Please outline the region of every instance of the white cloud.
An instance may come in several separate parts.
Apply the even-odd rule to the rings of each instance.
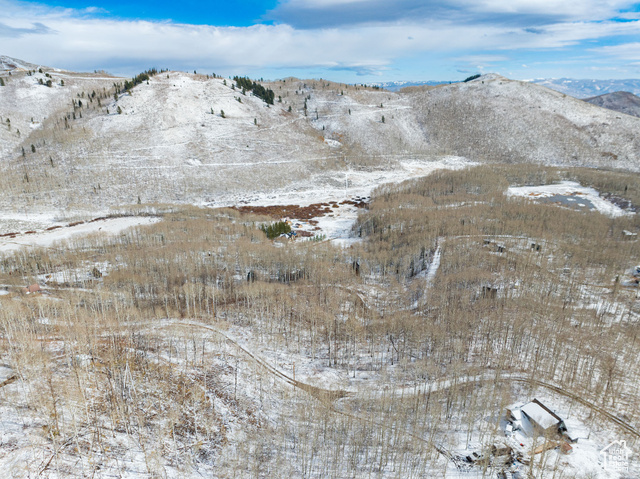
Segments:
[[[498,13],[531,14],[551,14],[560,15],[575,19],[607,19],[620,10],[633,6],[638,2],[631,0],[510,0],[461,0],[460,3],[471,9],[482,11]]]
[[[616,57],[624,60],[631,61],[635,61],[640,60],[640,42],[633,42],[631,43],[627,43],[616,45],[601,47],[593,50],[606,55]]]
[[[458,24],[448,20],[424,19],[417,21],[398,21],[332,28],[298,29],[286,24],[227,27],[93,18],[86,9],[80,11],[0,0],[0,6],[10,39],[4,42],[3,53],[23,60],[46,65],[79,70],[107,69],[116,73],[137,71],[152,66],[245,74],[262,69],[312,68],[339,71],[352,71],[365,75],[386,71],[400,58],[447,54],[452,61],[483,65],[488,63],[508,60],[508,56],[485,52],[505,51],[521,49],[548,49],[566,47],[586,40],[615,35],[640,35],[640,22],[580,22],[558,23],[527,31],[518,27],[468,23]],[[533,4],[543,3],[549,6],[558,2],[540,2],[517,0],[514,8],[533,8]],[[485,0],[483,8],[507,8],[507,3],[500,0]],[[320,0],[290,0],[292,4],[320,4]],[[329,0],[334,3],[366,3],[370,0]],[[32,32],[34,23],[45,27]],[[612,50],[602,52],[612,56]],[[11,35],[18,30],[22,35]]]

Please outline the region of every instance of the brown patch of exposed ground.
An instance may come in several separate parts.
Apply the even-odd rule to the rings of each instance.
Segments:
[[[332,212],[332,208],[338,208],[339,205],[351,205],[360,208],[365,208],[367,204],[363,199],[359,198],[341,201],[339,204],[335,201],[312,204],[307,206],[293,205],[252,206],[251,205],[239,206],[234,206],[231,208],[243,213],[249,213],[263,215],[276,219],[284,218],[288,217],[300,220],[309,220],[313,218],[321,217]]]

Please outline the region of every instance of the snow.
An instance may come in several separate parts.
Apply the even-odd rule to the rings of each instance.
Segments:
[[[9,366],[5,365],[0,365],[0,384],[4,383],[15,375],[15,372]]]
[[[309,105],[320,109],[321,118],[316,121],[285,114],[285,105],[269,108],[250,95],[237,102],[238,93],[223,85],[221,80],[201,81],[191,75],[171,73],[168,79],[164,74],[136,88],[132,96],[122,95],[118,102],[124,110],[122,115],[113,114],[115,103],[111,102],[111,116],[86,117],[75,129],[79,133],[85,126],[94,133],[61,153],[60,169],[65,161],[85,177],[66,186],[72,191],[79,185],[90,191],[95,179],[109,178],[110,184],[102,183],[106,200],[122,203],[142,192],[157,195],[143,200],[165,200],[209,206],[298,204],[305,205],[369,197],[376,186],[424,176],[438,169],[465,169],[476,164],[460,156],[422,156],[411,152],[427,151],[425,133],[418,129],[408,99],[393,95],[369,93],[357,101],[346,96],[327,102],[328,93],[316,91]],[[323,365],[322,361],[261,345],[261,341],[239,327],[230,326],[225,337],[235,345],[230,354],[247,355],[265,367],[271,378],[286,375],[319,387],[344,389],[354,394],[369,394],[373,397],[406,396],[441,390],[467,382],[480,382],[493,376],[489,373],[475,377],[428,379],[416,384],[390,382],[388,389],[372,388],[374,372],[353,370],[353,379],[343,371]],[[97,232],[115,234],[124,229],[157,221],[148,217],[117,218],[11,238],[0,238],[0,253],[31,246],[51,247],[55,242]],[[0,457],[0,467],[15,470],[46,450],[35,438],[38,424],[26,429],[25,413],[11,414],[12,401],[2,401],[0,439],[3,444],[18,443],[23,450]],[[569,181],[523,192],[511,187],[507,194],[546,198],[564,194],[569,202],[581,197],[604,215],[628,214],[600,197],[597,191]],[[353,205],[343,204],[318,219],[318,234],[346,248],[359,240],[351,235],[358,210]],[[568,459],[558,456],[571,475],[598,469],[597,454],[607,439],[589,439],[589,432],[573,417],[566,423],[580,433],[580,442]],[[135,445],[121,437],[113,440],[127,449],[119,474],[129,477],[145,476],[145,457]],[[55,94],[66,99],[70,92],[60,93],[58,86],[49,89],[32,86],[14,96],[32,109]],[[51,206],[47,213],[22,215],[8,212],[2,215],[7,223],[33,222],[45,227],[55,221],[56,208]],[[354,163],[345,145],[360,145],[373,159],[371,165]],[[434,281],[441,261],[440,242],[428,269],[421,274],[428,286]],[[87,268],[54,273],[48,280],[63,283],[88,272],[94,264],[87,264]],[[28,125],[38,135],[50,125],[44,117],[55,112],[52,108]],[[461,473],[450,468],[445,477],[484,477],[484,471]],[[92,201],[99,193],[81,192],[72,205],[82,204],[77,199]],[[242,441],[242,432],[237,427],[229,434],[237,445]],[[578,123],[587,121],[591,106],[576,114]],[[76,363],[90,364],[91,356],[81,354],[74,356]],[[514,82],[503,86],[517,92],[523,88]],[[116,467],[109,463],[103,475],[115,474]],[[503,78],[493,75],[483,79],[502,84]],[[530,446],[530,440],[516,431],[516,438]],[[55,319],[39,318],[41,325],[55,324]],[[479,83],[458,87],[456,91],[480,87]],[[29,123],[29,115],[23,114],[15,122]],[[11,82],[33,83],[37,76]],[[336,111],[348,105],[354,114]],[[389,120],[382,126],[379,120],[382,113]],[[225,406],[216,401],[216,409],[228,411]],[[165,475],[179,477],[170,467]],[[183,191],[181,185],[195,186],[193,190]],[[103,272],[109,265],[94,263]],[[225,120],[218,114],[221,108],[227,113]],[[315,136],[304,133],[304,127],[313,131]],[[38,462],[46,462],[47,457],[37,458]],[[437,151],[457,151],[453,147]],[[191,327],[197,323],[182,322]]]
[[[205,204],[208,206],[222,207],[238,205],[265,206],[294,204],[303,206],[334,201],[338,203],[356,198],[369,198],[373,190],[379,186],[392,183],[398,183],[409,179],[422,177],[441,169],[456,170],[473,167],[479,164],[462,157],[448,156],[433,160],[414,158],[398,160],[397,168],[391,169],[357,170],[326,172],[318,179],[298,184],[295,188],[285,188],[269,193],[239,194],[224,196],[214,202]],[[329,214],[315,219],[318,223],[319,230],[314,231],[318,236],[322,236],[336,244],[347,247],[359,240],[353,237],[351,229],[357,217],[358,209],[354,206],[341,204]],[[295,224],[296,218],[290,218]]]
[[[9,71],[17,69],[28,70],[35,69],[38,67],[33,64],[25,62],[21,60],[10,57],[4,55],[0,55],[0,71]]]
[[[548,428],[558,424],[558,420],[554,417],[547,411],[538,404],[534,402],[530,402],[521,408],[521,411],[534,421],[544,429],[546,430]]]
[[[441,251],[440,244],[438,244],[431,263],[429,267],[426,276],[427,289],[432,285],[440,265],[441,257]]]
[[[333,147],[337,147],[335,148],[342,146],[342,144],[338,141],[330,139],[326,139],[324,140],[329,146]]]
[[[565,181],[556,184],[533,186],[509,187],[506,193],[509,196],[515,196],[526,197],[531,199],[548,198],[555,196],[564,196],[568,202],[574,201],[578,198],[588,201],[593,207],[593,209],[609,217],[618,217],[634,214],[626,211],[614,204],[601,197],[598,191],[590,187],[585,187],[574,181]]]
[[[5,253],[12,252],[24,247],[43,247],[48,248],[53,246],[57,242],[70,239],[79,236],[93,233],[116,234],[128,228],[135,226],[150,225],[160,220],[156,217],[122,217],[110,218],[94,222],[85,223],[70,227],[61,228],[50,231],[41,231],[34,234],[27,235],[23,234],[19,235],[14,238],[8,237],[0,237],[0,253]]]
[[[368,197],[376,187],[390,183],[397,183],[410,179],[424,176],[441,169],[460,170],[478,165],[478,163],[459,156],[447,156],[436,159],[422,159],[417,157],[397,160],[397,165],[393,168],[378,168],[367,170],[358,169],[324,172],[320,175],[308,181],[299,182],[293,186],[289,186],[269,192],[259,193],[242,192],[238,194],[220,195],[214,202],[204,203],[208,206],[221,207],[239,205],[268,206],[292,204],[307,206],[312,204],[333,201],[340,201],[357,196]]]
[[[639,96],[640,92],[640,80],[636,79],[618,80],[564,79],[566,78],[552,79],[538,79],[526,80],[572,96],[576,98],[586,98],[591,97],[605,93],[610,93],[622,91],[627,91]]]
[[[557,395],[550,391],[537,390],[536,394],[542,403],[546,405],[553,405],[552,409],[562,418],[567,428],[566,435],[576,441],[570,444],[572,448],[570,453],[564,454],[559,447],[553,447],[544,453],[546,463],[553,467],[561,466],[564,474],[568,477],[590,477],[594,479],[617,479],[621,477],[617,471],[603,468],[601,450],[616,438],[611,432],[596,426],[592,420],[592,415],[589,410],[578,407],[571,399]],[[523,455],[525,459],[529,458],[536,461],[541,460],[540,456],[533,452],[535,448],[544,444],[545,440],[538,436],[529,426],[529,421],[523,420],[522,429],[514,427],[512,432],[507,431],[508,421],[503,421],[501,425],[506,437],[506,442],[516,451]],[[553,426],[550,415],[534,403],[531,402],[524,406],[519,403],[509,407],[515,417],[519,415],[521,410],[536,416],[548,427]],[[551,440],[558,446],[567,440],[559,436]],[[535,477],[547,477],[542,470],[540,475]],[[585,422],[590,422],[589,428]],[[637,477],[632,474],[627,477]]]

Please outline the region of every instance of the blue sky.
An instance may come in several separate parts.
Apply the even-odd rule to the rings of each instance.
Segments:
[[[640,78],[640,2],[619,0],[291,0],[208,1],[124,0],[105,2],[77,0],[44,0],[39,2],[0,0],[0,54],[39,64],[81,71],[103,70],[128,76],[152,67],[274,79],[292,76],[356,83],[401,80],[459,80],[475,73],[497,72],[514,79],[561,77],[607,79]]]

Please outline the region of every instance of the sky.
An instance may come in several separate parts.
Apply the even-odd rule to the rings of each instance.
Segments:
[[[56,0],[28,1],[0,0],[0,54],[37,64],[77,71],[103,70],[116,75],[131,76],[152,67],[224,75],[246,75],[253,78],[278,79],[293,76],[300,78],[322,78],[345,83],[368,83],[390,81],[457,81],[477,73],[495,72],[514,79],[559,78],[627,79],[640,77],[640,1],[614,0],[262,0],[235,1],[156,0],[116,0],[104,3],[91,0]]]

